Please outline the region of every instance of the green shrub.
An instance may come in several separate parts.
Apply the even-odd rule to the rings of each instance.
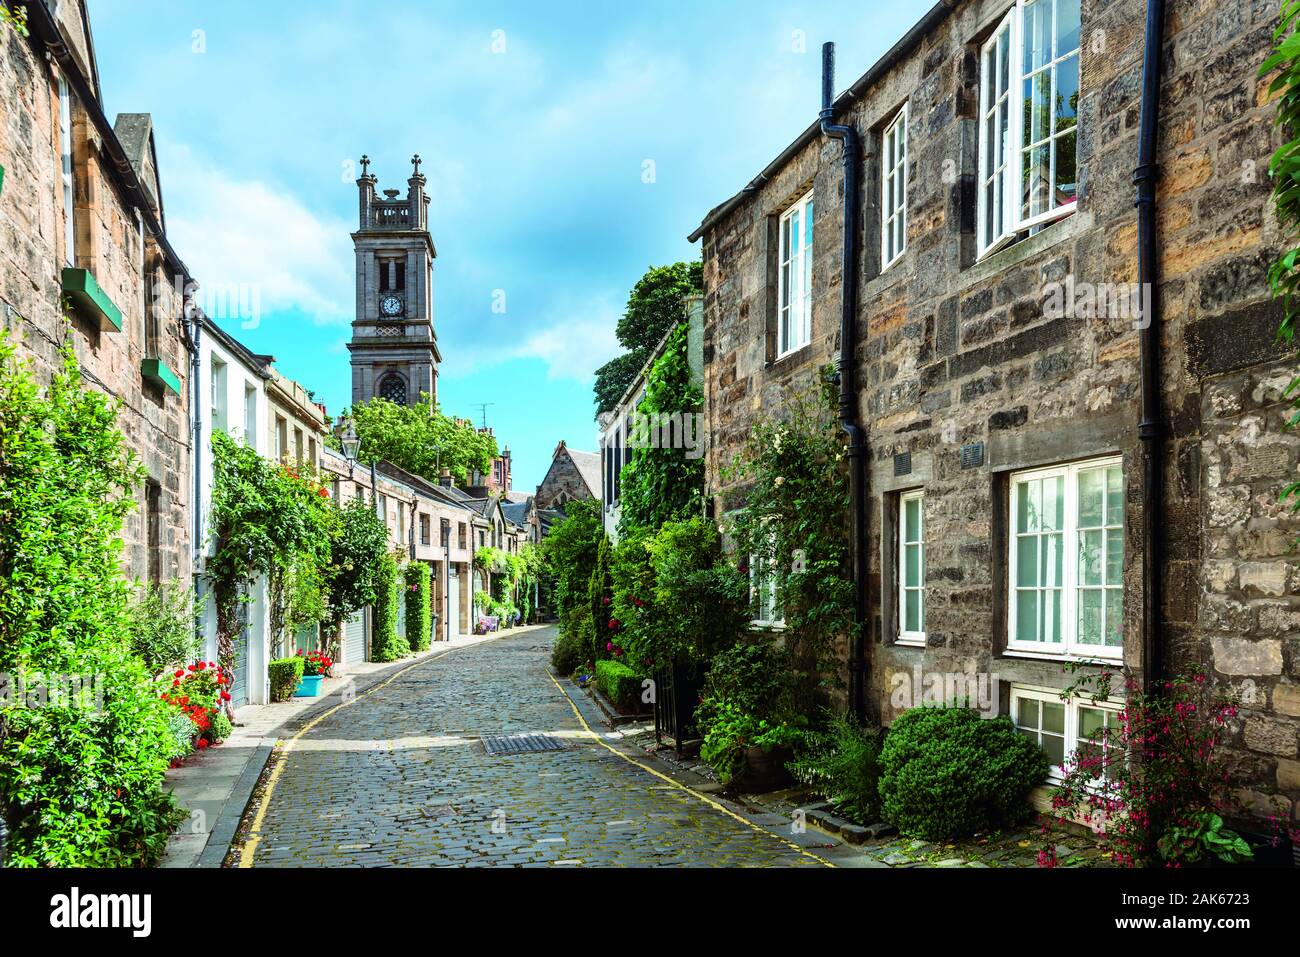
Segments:
[[[861,727],[843,716],[832,717],[826,730],[806,733],[800,741],[798,756],[786,766],[796,780],[815,791],[827,800],[837,812],[856,822],[870,824],[880,819],[880,803],[878,787],[881,735],[878,730]]]
[[[432,604],[430,567],[423,562],[413,562],[407,567],[405,596],[406,610],[406,638],[412,652],[421,652],[429,649],[432,635]]]
[[[175,580],[159,584],[145,583],[140,586],[131,605],[131,647],[153,675],[187,664],[199,656],[201,643],[196,626],[196,614],[192,590],[181,582]]]
[[[167,753],[168,761],[177,761],[189,755],[194,749],[195,726],[187,714],[177,712],[170,717],[168,725],[169,731],[172,737],[172,746]]]
[[[26,674],[28,686],[39,676],[79,676],[92,691],[86,698],[60,694],[35,707],[0,707],[0,806],[7,824],[6,865],[30,867],[123,867],[152,865],[161,856],[171,831],[183,815],[160,785],[177,743],[169,709],[141,659],[133,652],[129,587],[120,572],[121,529],[145,477],[116,428],[116,403],[105,395],[85,388],[71,348],[63,352],[63,365],[43,391],[10,342],[0,343],[0,672]]]
[[[1032,814],[1027,798],[1031,789],[1046,780],[1048,763],[1042,750],[1016,730],[1006,715],[984,720],[977,711],[965,708],[915,707],[896,718],[881,749],[879,789],[884,817],[904,834],[929,840],[956,838],[1020,822]]]
[[[596,682],[599,689],[621,712],[641,712],[642,677],[621,661],[610,659],[596,661]]]
[[[228,738],[233,731],[233,727],[231,722],[224,711],[218,711],[213,717],[209,734],[211,740],[215,743],[220,743]]]
[[[268,667],[271,702],[288,701],[296,691],[302,679],[304,670],[304,660],[300,655],[271,661]]]
[[[578,669],[584,664],[584,647],[579,635],[559,631],[554,641],[551,653],[551,667],[559,676],[566,676]]]
[[[611,654],[607,646],[620,640],[618,634],[620,626],[614,617],[611,573],[612,547],[607,537],[602,534],[597,547],[596,560],[588,586],[588,601],[590,613],[590,622],[586,635],[589,659],[598,662]]]
[[[376,597],[373,609],[374,630],[371,647],[371,661],[390,662],[399,660],[409,653],[410,647],[405,635],[398,635],[397,627],[400,593],[398,582],[399,568],[393,555],[385,553],[376,571],[374,584]]]

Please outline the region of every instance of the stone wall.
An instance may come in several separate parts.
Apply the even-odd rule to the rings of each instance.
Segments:
[[[101,331],[76,312],[64,319],[61,280],[65,249],[57,68],[36,53],[32,41],[0,28],[0,153],[6,167],[0,206],[0,319],[7,334],[21,343],[20,353],[33,362],[40,377],[46,380],[59,361],[58,348],[66,340],[72,342],[86,383],[120,400],[119,426],[156,485],[160,519],[153,568],[158,577],[188,579],[191,570],[190,443],[188,420],[189,359],[181,327],[184,282],[174,265],[169,267],[147,225],[142,238],[131,199],[115,177],[99,134],[91,126],[82,103],[75,105],[72,118],[76,228],[76,266],[90,271],[123,315],[122,331]],[[128,518],[124,532],[124,570],[131,578],[147,578],[151,570],[146,488],[139,489],[139,508]],[[144,358],[159,357],[179,380],[180,394],[147,378],[141,370]],[[148,274],[157,297],[158,332],[152,345],[145,343],[145,279]],[[89,45],[80,36],[70,45],[83,54]]]
[[[562,507],[562,503],[572,500],[593,498],[593,493],[587,484],[563,441],[555,449],[552,463],[542,482],[538,487],[535,497],[536,508],[543,509]]]
[[[1006,655],[1008,475],[1017,469],[1120,454],[1126,486],[1123,625],[1126,664],[1139,666],[1143,497],[1137,330],[1131,318],[1051,318],[1044,301],[1050,283],[1136,283],[1134,192],[1144,5],[1137,0],[1083,1],[1077,207],[1071,215],[979,261],[975,252],[979,45],[1006,11],[1006,2],[962,2],[937,29],[856,100],[847,117],[864,137],[858,359],[859,413],[868,430],[872,709],[888,723],[890,676],[911,670],[992,672],[1009,681],[1056,689],[1070,683],[1059,662]],[[1277,4],[1174,0],[1168,6],[1160,147],[1159,231],[1164,411],[1170,426],[1165,475],[1165,637],[1173,669],[1207,668],[1226,685],[1256,689],[1237,730],[1243,782],[1259,805],[1270,792],[1289,815],[1298,799],[1296,702],[1300,606],[1292,596],[1297,561],[1288,550],[1298,528],[1276,498],[1296,468],[1296,438],[1285,432],[1278,394],[1290,375],[1272,338],[1280,313],[1269,301],[1264,272],[1281,242],[1268,200],[1266,161],[1277,140],[1257,66],[1267,55]],[[818,366],[837,357],[841,286],[842,172],[840,144],[817,135],[733,210],[704,232],[706,407],[709,423],[708,476],[722,511],[743,504],[744,489],[723,486],[719,469],[737,453],[756,415],[779,415],[788,392],[810,382]],[[810,186],[815,196],[811,344],[788,358],[775,359],[777,219]],[[894,577],[897,493],[918,487],[925,491],[928,620],[925,647],[898,645]],[[881,132],[905,102],[909,110],[907,251],[882,273],[879,245]],[[962,467],[962,446],[982,446],[982,462]],[[910,454],[910,471],[896,475],[899,454]]]

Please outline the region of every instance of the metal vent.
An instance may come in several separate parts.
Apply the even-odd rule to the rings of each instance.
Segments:
[[[481,741],[487,754],[492,755],[502,755],[566,750],[564,743],[551,735],[536,733],[520,733],[518,734],[488,735],[481,736]]]
[[[912,470],[912,459],[910,451],[901,453],[894,454],[893,467],[895,476],[901,476],[910,474]]]
[[[981,467],[984,462],[984,442],[964,444],[960,451],[960,466],[962,470]]]

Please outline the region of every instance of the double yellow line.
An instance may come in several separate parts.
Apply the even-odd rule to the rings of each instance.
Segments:
[[[635,759],[609,744],[588,725],[571,697],[551,672],[546,672],[557,689],[567,701],[585,732],[600,745],[637,768],[648,773],[708,805],[715,810],[733,819],[758,833],[764,834],[786,845],[801,854],[827,867],[836,867],[832,862],[803,848],[796,844],[756,824],[702,793],[694,790],[649,766]]]

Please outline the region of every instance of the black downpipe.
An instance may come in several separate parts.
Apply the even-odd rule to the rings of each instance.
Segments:
[[[857,421],[856,358],[857,346],[856,327],[858,300],[858,189],[861,154],[860,140],[854,126],[833,123],[834,81],[834,43],[823,44],[821,131],[827,136],[842,140],[844,172],[843,191],[842,308],[838,376],[840,389],[838,407],[839,422],[848,439],[849,490],[854,593],[854,614],[849,665],[850,681],[850,710],[859,722],[866,719],[866,642],[868,627],[868,557],[865,498],[867,453],[864,430]]]
[[[1162,597],[1163,525],[1161,519],[1162,508],[1164,441],[1167,427],[1161,409],[1160,317],[1156,225],[1156,189],[1160,172],[1156,159],[1157,153],[1164,0],[1148,0],[1145,30],[1137,165],[1133,175],[1136,191],[1138,238],[1138,267],[1143,306],[1140,351],[1141,419],[1138,433],[1143,446],[1142,658],[1143,688],[1157,692],[1163,679]]]
[[[192,469],[193,473],[192,510],[193,539],[192,546],[192,583],[196,607],[203,607],[202,578],[199,567],[205,544],[202,540],[203,525],[201,464],[202,460],[201,345],[202,317],[195,313],[182,321],[187,331],[186,344],[190,352],[190,392],[192,431]],[[206,639],[203,618],[198,618],[194,624],[200,643]],[[187,312],[189,304],[183,304]]]

